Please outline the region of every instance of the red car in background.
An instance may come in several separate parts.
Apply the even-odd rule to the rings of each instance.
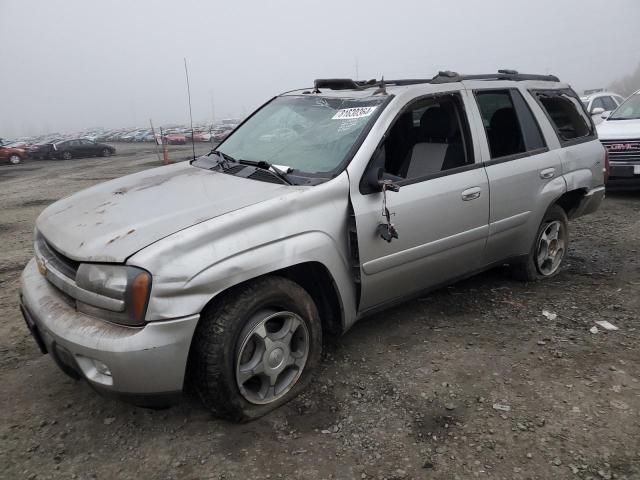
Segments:
[[[187,140],[185,135],[184,134],[172,133],[173,134],[168,134],[164,136],[164,142],[171,145],[180,144],[180,145],[185,144]]]
[[[17,164],[21,163],[23,159],[27,158],[27,152],[25,144],[17,143],[12,144],[8,144],[0,146],[0,162],[8,162],[12,164]]]

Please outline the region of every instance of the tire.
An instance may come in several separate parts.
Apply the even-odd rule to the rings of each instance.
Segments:
[[[190,384],[206,406],[216,415],[234,421],[248,421],[262,416],[292,399],[306,387],[320,361],[322,346],[322,332],[320,318],[315,304],[307,292],[297,284],[283,277],[268,276],[251,281],[232,290],[216,301],[204,311],[195,332],[190,354],[188,372]],[[279,334],[290,327],[290,333],[279,339]],[[289,348],[279,348],[288,341]],[[262,370],[256,374],[247,371]],[[296,364],[286,366],[290,361]],[[250,370],[246,365],[254,365]]]
[[[22,160],[20,156],[16,154],[11,154],[8,159],[11,164],[15,165],[20,164]]]
[[[72,156],[71,152],[66,151],[61,154],[61,158],[64,160],[69,160],[73,157]]]
[[[111,155],[111,151],[107,148],[105,148],[101,151],[100,156],[103,157],[109,157]]]
[[[528,282],[541,280],[555,276],[559,273],[561,266],[569,244],[569,234],[567,214],[559,205],[552,205],[544,216],[526,260],[514,265],[512,269],[514,275],[517,279]],[[557,228],[557,234],[554,242],[554,232]]]

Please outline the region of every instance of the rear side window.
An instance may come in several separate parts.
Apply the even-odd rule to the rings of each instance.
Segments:
[[[587,115],[579,99],[571,89],[563,89],[561,90],[533,90],[532,93],[550,120],[562,144],[563,143],[574,143],[578,141],[591,139],[594,135],[593,130],[593,125],[590,119]]]
[[[538,125],[532,113],[519,91],[515,89],[497,90],[476,91],[475,94],[485,129],[492,159],[507,157],[514,155],[523,154],[545,148],[545,144]]]

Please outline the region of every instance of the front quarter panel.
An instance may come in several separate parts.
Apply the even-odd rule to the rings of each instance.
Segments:
[[[210,300],[224,290],[250,279],[284,268],[306,262],[318,262],[325,266],[332,276],[341,300],[345,324],[350,324],[355,317],[355,288],[351,277],[347,243],[346,223],[348,212],[348,174],[344,173],[332,180],[314,187],[292,187],[284,194],[263,202],[237,210],[185,229],[155,243],[132,256],[127,263],[147,269],[153,276],[153,285],[147,313],[147,321],[161,320],[185,316],[200,312]]]

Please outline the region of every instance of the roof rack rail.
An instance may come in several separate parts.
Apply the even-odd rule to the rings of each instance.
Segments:
[[[430,79],[409,79],[387,80],[383,81],[384,85],[391,85],[402,86],[429,83],[434,84],[453,83],[468,80],[504,80],[521,81],[532,80],[558,82],[560,81],[558,77],[553,75],[527,74],[522,74],[515,70],[507,69],[500,69],[497,73],[487,74],[480,74],[462,75],[456,72],[450,71],[441,71],[436,75]],[[320,93],[320,88],[327,88],[333,90],[361,90],[381,85],[381,82],[374,79],[366,81],[361,81],[345,78],[336,78],[334,79],[316,79],[314,82],[314,93]]]
[[[431,79],[431,83],[435,84],[446,83],[458,82],[462,80],[462,76],[456,72],[450,71],[439,71],[437,75],[436,75]]]
[[[336,78],[332,79],[318,79],[314,80],[314,90],[317,91],[321,88],[328,88],[334,90],[344,90],[361,89],[362,87],[359,83],[351,79],[345,78]]]
[[[522,74],[512,70],[501,70],[496,74],[485,74],[463,75],[461,80],[509,80],[518,81],[535,80],[556,82],[560,81],[558,77],[553,75],[529,74]]]

